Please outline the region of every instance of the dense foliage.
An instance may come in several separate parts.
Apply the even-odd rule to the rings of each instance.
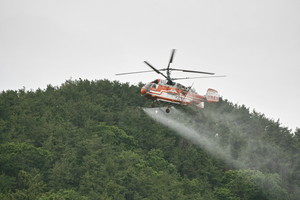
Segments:
[[[225,149],[230,148],[231,157],[243,164],[238,167],[178,136],[169,129],[157,123],[147,116],[140,108],[149,106],[149,102],[139,95],[139,87],[106,80],[95,81],[81,80],[69,80],[59,87],[48,86],[45,90],[28,91],[24,89],[17,91],[3,91],[0,95],[0,199],[56,200],[61,199],[149,199],[250,200],[299,199],[300,175],[300,130],[298,129],[293,133],[288,129],[280,125],[279,121],[275,122],[254,111],[250,112],[245,106],[234,105],[225,99],[216,104],[207,104],[205,109],[198,111],[187,109],[182,111],[194,115],[194,120],[201,123],[201,129],[205,128],[207,134],[218,135],[219,144]]]

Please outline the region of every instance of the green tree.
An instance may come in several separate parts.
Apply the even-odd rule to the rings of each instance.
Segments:
[[[205,136],[217,142],[227,155],[233,158],[235,164],[240,161],[240,165],[234,165],[180,137],[169,129],[149,118],[140,107],[147,107],[152,103],[140,95],[139,90],[143,84],[133,85],[116,81],[102,80],[91,81],[80,79],[78,80],[68,80],[58,88],[48,85],[46,89],[40,89],[28,91],[24,88],[17,91],[5,91],[0,93],[0,199],[108,199],[229,199],[233,200],[244,199],[288,199],[290,193],[291,200],[297,200],[299,196],[299,146],[299,129],[293,134],[278,121],[268,119],[264,115],[253,110],[252,112],[244,105],[240,106],[222,98],[216,104],[206,104],[206,108],[202,110],[180,107],[176,108],[193,118],[190,123],[185,117],[178,119],[191,128],[203,130]],[[231,170],[239,167],[257,170]]]
[[[37,200],[88,200],[88,198],[79,194],[79,193],[73,190],[60,190],[56,192],[53,191],[42,194]]]
[[[51,160],[51,154],[49,151],[45,150],[42,148],[37,148],[29,144],[23,143],[7,143],[3,144],[0,144],[0,171],[5,174],[9,176],[13,176],[16,177],[20,170],[30,171],[31,169],[36,168],[42,170],[48,167],[49,167]]]
[[[284,199],[289,199],[289,196],[285,189],[281,185],[281,180],[278,174],[263,174],[262,172],[253,170],[228,170],[224,175],[222,183],[222,187],[216,188],[215,191],[216,196],[220,199],[235,199],[252,200],[259,199],[264,200],[279,199],[283,200]]]

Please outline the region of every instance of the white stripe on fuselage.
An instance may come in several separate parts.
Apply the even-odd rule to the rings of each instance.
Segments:
[[[153,94],[159,97],[168,98],[166,99],[171,99],[169,102],[174,102],[174,101],[170,101],[172,100],[178,101],[182,101],[182,103],[191,103],[192,101],[196,101],[198,100],[199,102],[198,98],[194,98],[194,97],[188,94],[186,95],[188,96],[185,96],[180,93],[176,94],[177,93],[169,93],[168,90],[154,91],[156,90],[150,90],[150,94]],[[161,99],[163,101],[167,101],[169,100]]]

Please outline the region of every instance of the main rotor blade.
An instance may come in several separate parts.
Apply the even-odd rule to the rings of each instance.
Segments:
[[[224,75],[220,76],[208,76],[196,77],[192,77],[178,78],[172,78],[172,80],[176,80],[191,79],[206,78],[214,78],[227,77]]]
[[[149,70],[145,71],[141,71],[133,72],[122,73],[114,74],[118,76],[119,75],[124,75],[135,74],[142,73],[153,72],[153,70]]]
[[[170,68],[169,70],[175,71],[179,71],[193,73],[199,73],[204,74],[213,75],[216,73],[206,72],[198,71],[190,70],[178,69]]]
[[[163,76],[167,79],[169,78],[166,76],[154,67],[149,63],[146,61],[143,62],[146,64],[151,68],[157,73],[162,75]]]
[[[173,58],[176,50],[174,49],[173,48],[171,55],[170,60],[168,64],[167,68],[168,70],[170,66],[170,62],[171,64],[173,62]]]

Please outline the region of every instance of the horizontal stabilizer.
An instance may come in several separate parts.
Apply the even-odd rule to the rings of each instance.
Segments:
[[[207,102],[218,102],[219,100],[219,95],[217,91],[213,89],[210,88],[207,90],[206,97]]]

